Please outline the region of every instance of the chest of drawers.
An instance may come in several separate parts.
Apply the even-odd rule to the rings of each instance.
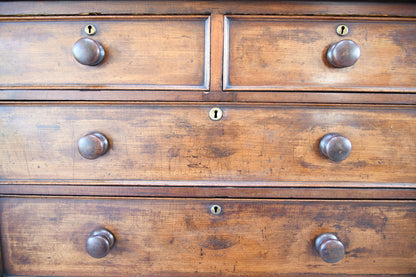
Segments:
[[[0,203],[1,272],[5,276],[391,276],[415,276],[416,266],[416,6],[410,2],[232,1],[11,1],[0,3]]]

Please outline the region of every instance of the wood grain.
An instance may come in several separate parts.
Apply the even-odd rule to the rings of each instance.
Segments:
[[[236,183],[228,182],[220,186],[217,182],[162,182],[158,181],[154,182],[142,181],[127,185],[123,182],[115,184],[104,183],[88,184],[83,183],[61,184],[46,182],[40,185],[28,184],[0,184],[0,194],[3,196],[18,195],[81,196],[110,196],[147,197],[162,197],[185,198],[189,197],[200,198],[234,198],[239,199],[243,198],[274,199],[326,199],[387,200],[416,200],[416,190],[414,184],[405,184],[401,183],[391,184],[382,183],[378,184],[360,183],[332,183],[328,182],[322,183],[259,183],[253,184],[252,182],[246,183],[240,182]]]
[[[220,122],[211,121],[208,116],[211,106],[115,105],[104,106],[98,105],[14,105],[1,107],[1,128],[4,134],[0,138],[1,180],[30,180],[38,183],[44,180],[140,180],[282,181],[411,182],[416,181],[415,160],[415,111],[413,107],[398,109],[365,107],[355,109],[307,106],[299,107],[286,106],[266,107],[221,105],[225,115]],[[324,158],[320,154],[318,148],[319,141],[325,134],[335,132],[345,135],[352,143],[352,153],[347,160],[337,163]],[[84,159],[77,151],[78,139],[87,133],[95,131],[103,133],[110,140],[110,149],[106,155],[95,160]]]
[[[279,91],[279,93],[272,91],[236,91],[218,92],[212,91],[208,93],[205,91],[198,92],[194,91],[163,91],[147,90],[143,91],[129,90],[86,90],[81,93],[76,90],[0,90],[0,100],[35,101],[43,100],[50,101],[64,100],[81,101],[162,101],[189,102],[235,102],[274,103],[313,103],[336,104],[391,104],[416,105],[416,94],[411,93],[407,94],[403,94],[395,92],[391,93],[383,92],[384,93],[336,92],[305,92],[297,91],[287,92]]]
[[[416,78],[415,37],[408,34],[416,34],[416,25],[414,20],[395,20],[355,18],[303,17],[228,16],[226,21],[225,42],[224,73],[224,90],[266,90],[336,91],[361,91],[416,92]],[[355,65],[345,68],[333,68],[326,59],[326,52],[329,46],[344,39],[353,40],[361,50],[361,56]],[[335,31],[339,24],[346,24],[349,29],[349,34],[341,38]]]
[[[220,272],[224,276],[271,276],[277,274],[325,273],[330,274],[413,274],[416,270],[414,259],[416,252],[416,202],[382,201],[302,201],[198,199],[125,199],[1,198],[1,227],[5,274],[16,275],[67,276],[149,276],[205,274],[214,274]],[[345,257],[336,264],[325,263],[313,250],[313,241],[320,233],[332,232],[342,241],[346,250]],[[116,236],[115,246],[105,258],[93,259],[86,253],[85,244],[90,232],[98,227],[105,227]],[[215,216],[210,213],[210,207],[213,203],[222,206],[222,214]]]
[[[23,18],[0,18],[0,33],[2,34],[0,48],[0,89],[46,89],[147,89],[156,90],[160,89],[179,90],[207,90],[209,86],[209,21],[207,16],[122,16],[117,18],[111,17],[37,17],[29,19]],[[79,38],[88,36],[83,33],[84,27],[92,23],[97,29],[97,33],[90,37],[102,44],[107,56],[99,66],[88,66],[79,64],[72,55],[72,47]]]
[[[57,1],[10,1],[0,2],[0,9],[4,15],[19,15],[26,14],[30,15],[37,14],[41,15],[50,14],[64,15],[71,14],[89,14],[93,16],[103,14],[153,14],[157,12],[163,14],[187,14],[191,13],[204,14],[208,14],[215,12],[228,14],[232,13],[239,14],[294,14],[337,15],[405,16],[416,16],[416,11],[412,0],[403,0],[399,2],[393,1],[316,1],[281,1],[277,2],[267,1],[196,1],[130,1],[65,1],[65,5]]]
[[[346,108],[325,106],[286,106],[218,105],[223,109],[224,117],[221,121],[211,121],[208,115],[211,105],[108,105],[101,104],[20,105],[0,106],[0,125],[2,132],[0,139],[0,175],[2,180],[29,181],[40,183],[44,181],[101,180],[125,181],[144,180],[220,181],[307,182],[361,182],[414,183],[416,179],[415,110],[413,106],[397,108],[367,106]],[[352,142],[352,153],[346,161],[333,162],[321,156],[318,147],[321,138],[328,133],[340,133]],[[77,148],[79,138],[88,133],[96,131],[101,132],[110,140],[110,148],[105,155],[95,160],[83,159]]]
[[[221,93],[222,89],[222,79],[223,73],[222,75],[223,61],[223,40],[224,36],[223,34],[224,14],[213,14],[211,17],[211,51],[212,55],[211,60],[211,87],[210,85],[211,90],[209,95],[211,98],[213,93]]]
[[[0,100],[0,151],[0,276],[181,276],[242,276],[327,277],[416,276],[416,77],[415,64],[416,5],[407,1],[161,1],[0,1]],[[88,36],[81,30],[92,22],[98,29],[92,38],[104,45],[106,57],[99,66],[83,66],[77,63],[71,53],[72,46],[79,38]],[[325,50],[340,39],[353,39],[361,49],[361,56],[354,66],[342,69],[331,68],[325,61]],[[337,164],[319,154],[319,141],[325,134],[337,132],[353,142],[349,158]],[[314,250],[314,239],[326,231],[335,234],[345,246],[346,252],[342,260],[334,264],[325,263]],[[104,259],[94,259],[86,252],[86,240],[97,227],[108,228],[116,237],[116,245]],[[109,140],[109,151],[94,160],[83,159],[78,150],[78,139],[91,132],[102,132]],[[221,121],[211,121],[207,115],[212,107],[220,107],[225,114]],[[347,24],[351,32],[343,38],[334,33],[339,23]],[[222,206],[222,214],[214,215],[209,211],[213,204]]]

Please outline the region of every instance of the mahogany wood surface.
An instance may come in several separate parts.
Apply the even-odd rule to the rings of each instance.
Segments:
[[[416,57],[415,47],[416,5],[409,1],[160,1],[0,1],[0,276],[179,276],[260,276],[309,277],[416,276]],[[330,51],[331,63],[346,68],[334,68],[327,59],[329,47],[347,39],[355,42],[344,51]],[[325,232],[332,241],[315,250],[316,239]],[[349,33],[341,36],[336,31],[339,24],[347,25]],[[212,108],[222,109],[210,114]],[[319,253],[331,263],[324,262]]]
[[[156,199],[38,198],[1,198],[1,229],[3,240],[3,256],[5,263],[5,273],[10,275],[103,276],[158,276],[162,275],[180,276],[187,274],[219,274],[233,276],[270,276],[276,273],[291,273],[362,274],[370,272],[374,274],[413,274],[416,269],[414,261],[416,246],[414,237],[416,228],[416,206],[414,201],[291,201],[265,200],[187,199]],[[345,247],[345,257],[333,265],[324,262],[314,250],[314,241],[318,235],[329,232],[336,235]],[[86,242],[91,232],[98,228],[105,228],[115,235],[115,243],[108,255],[100,259],[91,258],[86,251]],[[215,204],[221,206],[221,212],[218,216],[211,213],[210,208]]]
[[[361,106],[357,107],[301,106],[219,105],[224,114],[222,120],[214,121],[209,118],[210,105],[133,105],[98,104],[56,105],[41,104],[0,106],[0,122],[3,135],[0,137],[1,179],[40,183],[44,181],[75,180],[91,181],[104,180],[120,181],[124,180],[231,181],[356,182],[414,183],[416,179],[415,163],[416,111],[414,107],[383,107]],[[319,150],[319,142],[327,133],[338,133],[352,141],[351,155],[344,161],[334,162],[322,156]],[[107,137],[110,145],[106,154],[94,160],[83,158],[78,151],[78,139],[92,132],[99,132]]]
[[[216,182],[149,182],[141,181],[128,184],[121,182],[115,184],[103,183],[98,183],[85,185],[86,182],[72,184],[62,183],[58,185],[54,182],[45,182],[41,185],[29,184],[10,184],[8,183],[0,185],[0,195],[8,196],[13,195],[40,195],[63,196],[69,195],[76,196],[110,196],[147,197],[162,197],[181,198],[191,196],[195,198],[235,198],[239,199],[243,198],[274,199],[346,199],[369,200],[379,199],[400,200],[416,200],[416,191],[413,184],[392,184],[380,183],[376,184],[364,183],[332,183],[328,182],[322,183],[269,183],[259,182],[254,184],[239,182],[220,185]]]
[[[70,100],[95,101],[134,101],[153,102],[162,100],[172,102],[233,102],[272,103],[302,103],[347,104],[389,104],[416,105],[416,94],[412,93],[401,94],[396,92],[390,93],[384,92],[380,93],[374,92],[370,93],[348,92],[309,92],[295,91],[291,92],[259,91],[252,92],[248,91],[229,91],[225,92],[219,91],[185,91],[125,90],[102,90],[92,89],[90,90],[83,90],[81,94],[76,90],[0,90],[0,100],[7,101],[36,101],[40,100],[53,101],[66,101]],[[221,86],[221,82],[216,84],[216,87]],[[0,105],[5,103],[0,101]]]
[[[416,25],[414,19],[391,20],[370,18],[313,17],[227,16],[225,28],[224,77],[224,90],[305,90],[314,91],[318,90],[335,91],[386,91],[415,92],[416,81],[415,56],[415,37],[409,34],[416,34]],[[327,50],[331,45],[345,39],[353,40],[361,50],[361,55],[354,65],[344,68],[336,68],[329,63],[326,56]],[[349,33],[341,37],[335,31],[340,24],[348,25]]]
[[[125,1],[29,1],[8,1],[0,2],[0,9],[2,14],[7,15],[46,15],[50,14],[59,15],[77,14],[82,15],[121,14],[153,14],[157,13],[166,14],[188,14],[192,13],[201,14],[219,13],[228,14],[295,14],[293,15],[304,14],[341,15],[382,16],[416,16],[416,12],[412,0],[390,1],[359,1],[355,0],[351,1],[275,1],[236,1],[232,0],[224,1],[155,1],[151,0],[143,1]]]
[[[147,67],[141,70],[142,60],[134,60],[133,65],[125,66],[129,58],[124,42],[135,39],[137,43],[133,48],[135,53],[143,48],[140,44],[142,40],[131,35],[134,27],[125,27],[126,20],[113,25],[121,28],[105,29],[106,39],[111,43],[110,50],[115,50],[116,54],[122,54],[121,60],[114,56],[107,59],[111,64],[101,64],[99,68],[84,66],[78,71],[79,65],[71,64],[76,69],[69,76],[61,70],[54,71],[60,59],[68,59],[69,51],[60,50],[63,54],[54,57],[47,63],[50,57],[46,58],[43,64],[50,64],[44,69],[48,74],[40,75],[32,81],[37,82],[49,79],[50,83],[27,85],[22,83],[25,78],[15,78],[14,82],[20,83],[3,84],[3,88],[0,92],[0,99],[12,100],[134,100],[153,101],[157,100],[176,101],[225,101],[288,102],[355,103],[394,103],[399,104],[416,103],[416,96],[404,94],[396,95],[402,90],[408,92],[413,90],[406,80],[414,80],[414,66],[406,71],[400,61],[395,58],[405,59],[405,64],[412,66],[412,49],[406,46],[406,38],[411,40],[412,36],[397,32],[385,39],[383,29],[373,30],[373,26],[378,26],[377,22],[414,22],[415,13],[413,5],[404,3],[368,3],[357,1],[351,3],[338,1],[321,3],[312,1],[301,2],[293,1],[275,3],[260,1],[251,2],[243,1],[204,1],[199,3],[195,1],[153,1],[149,2],[123,1],[102,3],[98,1],[66,1],[64,5],[59,5],[55,2],[47,2],[37,1],[35,6],[32,2],[19,1],[6,3],[0,3],[2,13],[6,15],[10,9],[20,9],[19,15],[25,14],[29,16],[9,17],[2,18],[5,22],[18,20],[31,25],[36,21],[55,21],[72,19],[74,25],[84,23],[84,20],[99,21],[105,18],[115,20],[123,18],[139,18],[156,21],[170,16],[155,16],[154,13],[168,14],[177,19],[192,17],[196,14],[210,15],[211,22],[206,21],[204,54],[198,47],[198,66],[195,60],[192,65],[196,79],[191,79],[190,72],[183,71],[174,73],[170,71],[181,65],[187,65],[182,58],[171,62],[171,67],[161,59],[155,59],[156,65],[146,64]],[[382,85],[389,81],[384,75],[379,78],[364,78],[356,73],[347,78],[354,81],[350,84],[339,87],[329,84],[339,75],[345,79],[347,74],[327,75],[331,68],[325,67],[326,78],[333,80],[319,87],[307,85],[294,87],[289,85],[255,88],[256,92],[239,91],[254,87],[237,87],[232,93],[222,93],[222,86],[229,86],[228,77],[222,82],[223,42],[224,31],[223,20],[225,14],[245,14],[274,14],[273,18],[279,18],[286,14],[295,21],[302,14],[308,14],[310,20],[322,20],[322,14],[332,15],[326,19],[331,22],[343,19],[352,20],[339,15],[353,16],[353,20],[374,22],[366,31],[371,36],[382,36],[378,40],[388,44],[376,45],[376,50],[371,50],[376,57],[371,60],[376,61],[383,56],[382,64],[375,62],[377,66],[391,65],[393,69],[406,74],[393,74],[391,70],[389,75],[394,81],[393,85]],[[33,50],[19,52],[4,59],[12,57],[24,57],[23,64],[32,62],[36,55],[29,55]],[[157,26],[152,28],[159,33],[153,33],[152,41],[166,42],[165,30],[160,31]],[[59,78],[69,79],[71,75],[79,78],[71,84],[55,84]],[[350,78],[354,75],[363,81],[373,80],[374,87],[357,85],[357,78]],[[91,89],[81,94],[70,89],[81,87]],[[167,70],[164,79],[160,79],[159,67]],[[67,43],[72,46],[81,33],[81,25],[72,42]],[[312,58],[311,69],[315,63],[323,62],[320,56],[317,60]],[[354,90],[373,92],[366,95],[357,94]],[[36,75],[24,66],[22,70],[28,70],[29,79]],[[310,93],[290,92],[286,91],[291,89],[302,90]],[[46,88],[64,88],[70,90],[40,90]],[[60,38],[61,34],[55,36],[53,32],[42,35]],[[291,49],[298,49],[296,41],[290,44]],[[344,94],[332,93],[338,90],[349,91]],[[394,91],[388,95],[380,94],[380,91]],[[300,80],[296,73],[296,69],[291,79]],[[53,17],[49,16],[55,14],[73,15]],[[92,37],[102,37],[100,30]],[[90,12],[78,12],[78,9],[89,9]],[[22,36],[17,37],[18,32],[13,37],[20,42]],[[197,68],[202,61],[203,73]],[[124,72],[123,77],[112,72]],[[186,74],[190,78],[175,78]],[[126,16],[126,14],[140,14],[140,16]],[[320,33],[327,40],[330,35]],[[52,48],[47,55],[56,53]],[[174,54],[178,56],[178,51],[170,49]],[[282,91],[269,93],[269,89]],[[102,12],[91,12],[96,9],[102,9]],[[263,43],[264,38],[259,38],[259,44]],[[14,69],[5,75],[13,75]],[[129,89],[121,92],[116,88]],[[370,45],[371,40],[366,40],[366,45]],[[6,62],[2,67],[10,68]],[[156,70],[159,74],[148,74]],[[121,77],[125,82],[117,82]],[[320,93],[321,88],[328,93]],[[109,83],[108,75],[113,76]],[[30,16],[37,13],[42,13],[37,16]],[[377,16],[369,19],[368,15]],[[8,53],[13,47],[3,52]],[[373,68],[368,62],[364,64]],[[183,32],[180,28],[175,32]],[[365,76],[373,70],[365,72]],[[202,78],[202,82],[195,81]],[[331,29],[333,36],[335,31]],[[191,30],[196,34],[197,30]],[[47,45],[53,47],[53,43]],[[251,75],[247,79],[253,79]],[[124,14],[113,16],[118,13]],[[206,91],[209,87],[210,93]],[[199,92],[194,90],[204,90]]]
[[[209,83],[209,19],[205,16],[121,16],[116,18],[112,17],[37,17],[27,21],[23,18],[0,18],[0,33],[2,34],[0,48],[0,89],[14,88],[35,89],[47,88],[54,89],[133,89],[206,90]],[[98,65],[94,66],[82,65],[73,58],[72,47],[81,38],[89,36],[84,33],[84,27],[92,23],[97,29],[96,34],[89,37],[102,44],[105,50],[105,59]]]

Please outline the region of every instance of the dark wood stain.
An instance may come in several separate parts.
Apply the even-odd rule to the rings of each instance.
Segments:
[[[313,250],[313,240],[322,233],[334,232],[346,248],[345,258],[338,263],[347,261],[350,272],[357,275],[372,272],[379,274],[398,273],[397,263],[400,259],[399,273],[411,275],[414,270],[413,258],[416,247],[414,231],[416,227],[415,201],[360,201],[266,200],[216,200],[226,212],[217,216],[211,215],[207,209],[212,203],[212,199],[128,198],[52,197],[8,198],[4,197],[0,199],[1,214],[2,253],[8,275],[68,275],[85,276],[92,271],[103,276],[125,276],[138,274],[157,275],[166,271],[188,274],[196,270],[203,271],[233,270],[233,265],[238,261],[237,269],[254,276],[260,271],[267,275],[284,270],[288,275],[311,271],[323,274],[343,274],[343,267],[326,267]],[[104,259],[95,259],[86,254],[85,243],[91,231],[99,227],[103,227],[113,232],[116,238],[115,246]],[[58,224],[54,219],[57,213],[61,216]],[[377,261],[373,263],[361,262],[373,258]],[[390,264],[387,260],[395,260]],[[113,213],[118,216],[108,216]]]
[[[207,249],[214,250],[219,250],[226,249],[232,247],[238,243],[238,239],[237,241],[235,237],[227,237],[215,235],[211,235],[204,239],[202,241],[201,246]]]
[[[416,13],[414,1],[190,1],[0,1],[0,276],[93,276],[97,277],[174,276],[320,277],[325,276],[415,276],[416,238],[416,102],[415,45]],[[80,65],[70,50],[80,38],[85,42],[92,39],[104,47],[106,56],[98,66]],[[337,163],[327,141],[321,142],[323,137],[340,139],[349,157]],[[328,49],[333,55],[346,41],[362,55],[345,53],[351,60],[344,62],[328,59]],[[104,228],[115,236],[115,244],[108,253],[104,243],[97,255],[107,254],[102,258],[93,258],[95,243],[110,241]],[[221,120],[211,120],[208,113],[214,106],[224,111]],[[341,37],[334,31],[340,23],[349,27],[348,35]],[[90,23],[97,27],[97,34],[89,36],[82,30]],[[315,247],[318,238],[332,238],[331,244]],[[221,214],[212,214],[211,205],[221,205]],[[81,56],[97,60],[81,48]],[[324,258],[334,261],[343,256],[336,264],[325,263]],[[92,232],[100,228],[102,237]]]

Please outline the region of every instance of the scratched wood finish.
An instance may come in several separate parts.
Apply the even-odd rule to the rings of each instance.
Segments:
[[[43,15],[48,14],[56,14],[60,15],[75,14],[79,14],[83,15],[88,14],[94,15],[101,14],[154,14],[155,12],[163,14],[187,14],[191,13],[202,14],[219,13],[228,14],[232,13],[237,14],[310,14],[341,15],[402,16],[416,16],[416,11],[411,3],[413,0],[391,1],[305,1],[279,1],[278,3],[271,1],[242,1],[171,1],[125,1],[65,1],[65,5],[57,1],[8,1],[0,2],[0,9],[3,14],[8,15],[37,14]]]
[[[172,182],[166,185],[166,182],[152,183],[152,187],[148,182],[144,182],[148,185],[132,186],[108,185],[110,184],[92,186],[82,185],[48,185],[44,184],[40,185],[20,185],[0,184],[0,194],[3,196],[14,195],[41,195],[64,196],[68,195],[75,196],[110,196],[147,197],[166,197],[185,198],[191,196],[197,198],[218,198],[222,197],[239,199],[243,198],[282,199],[349,199],[370,200],[374,199],[395,200],[416,200],[416,190],[410,184],[408,188],[393,188],[400,187],[400,184],[385,184],[386,188],[372,187],[369,183],[355,185],[359,186],[364,186],[364,188],[351,188],[351,183],[345,184],[346,187],[340,187],[339,182],[336,188],[332,187],[330,183],[323,183],[319,185],[326,187],[300,187],[292,183],[283,184],[288,187],[283,187],[282,183],[277,184],[281,187],[266,187],[271,184],[262,183],[255,187],[232,186],[229,182],[227,187],[212,187],[213,183],[204,184],[204,186],[200,183],[188,182],[186,186],[180,186],[177,182]]]
[[[310,277],[333,276],[415,276],[416,238],[416,137],[415,48],[415,5],[406,1],[64,1],[0,1],[0,100],[0,113],[0,275],[11,276],[261,276]],[[92,38],[102,43],[108,54],[103,63],[96,67],[81,66],[72,58],[71,47],[82,36],[82,28],[91,22],[99,28]],[[325,64],[324,53],[328,46],[344,38],[356,40],[363,53],[355,66],[344,69],[332,69]],[[352,154],[346,161],[335,163],[321,157],[318,150],[319,139],[329,132],[339,132],[352,141]],[[336,264],[325,264],[313,249],[314,239],[323,232],[333,232],[345,246],[346,256]],[[86,160],[78,154],[77,139],[91,131],[102,131],[110,140],[110,152],[95,160]],[[116,235],[116,245],[104,259],[91,259],[85,248],[89,234],[97,227],[106,227]],[[209,109],[217,105],[224,109],[224,119],[215,123],[208,118]],[[334,35],[337,22],[350,26],[350,34],[345,37]],[[221,204],[223,214],[216,216],[210,213],[211,204]],[[70,100],[75,102],[28,102],[33,100]],[[275,63],[284,65],[284,73]]]
[[[43,88],[90,89],[169,89],[204,90],[208,88],[209,64],[209,22],[207,16],[156,16],[150,17],[136,16],[115,17],[66,17],[50,18],[40,17],[29,19],[18,18],[0,19],[0,89],[11,88],[37,89]],[[83,37],[88,37],[83,31],[88,24],[94,24],[98,33],[89,37],[103,44],[106,54],[104,61],[96,66],[80,65],[73,56],[72,48],[76,41]]]
[[[274,17],[252,16],[227,17],[225,36],[224,89],[233,90],[292,90],[357,91],[383,91],[416,92],[416,63],[415,36],[409,34],[416,34],[416,21],[407,19],[402,20],[370,19],[363,19],[316,17]],[[344,39],[351,39],[361,48],[361,56],[353,66],[345,68],[335,68],[328,63],[326,57],[326,51],[333,44]],[[342,37],[336,34],[336,27],[341,24],[348,25],[349,33]]]
[[[392,201],[305,201],[194,199],[138,199],[132,200],[112,199],[2,198],[0,202],[1,208],[1,225],[3,253],[6,275],[75,276],[146,276],[214,274],[220,272],[224,275],[264,276],[288,273],[362,274],[370,272],[374,274],[412,274],[416,272],[414,260],[416,253],[416,203]],[[336,264],[325,263],[313,249],[314,238],[325,232],[333,232],[345,246],[346,256]],[[117,243],[107,256],[101,259],[93,259],[86,253],[85,244],[90,232],[99,227],[108,228],[115,236]],[[210,208],[214,203],[222,206],[222,214],[211,215]]]
[[[286,106],[220,105],[224,113],[223,120],[213,122],[208,116],[211,106],[205,105],[117,105],[83,104],[75,105],[66,104],[58,105],[5,105],[0,107],[0,126],[2,133],[0,140],[0,175],[2,180],[16,183],[20,180],[40,183],[44,181],[99,180],[127,181],[138,180],[239,181],[356,182],[379,182],[414,183],[416,179],[415,165],[416,161],[416,110],[413,106],[399,108],[366,106],[346,108],[325,106]],[[326,134],[336,132],[346,137],[352,142],[352,154],[343,162],[333,162],[321,156],[318,148],[320,140]],[[85,159],[77,152],[78,139],[89,132],[101,132],[109,139],[110,148],[105,155],[94,160]]]
[[[163,99],[163,101],[190,102],[206,102],[225,101],[229,102],[280,103],[302,103],[347,104],[383,104],[387,103],[392,104],[416,105],[416,93],[401,94],[396,92],[390,93],[364,93],[356,92],[352,93],[322,92],[286,92],[280,91],[277,93],[274,91],[232,91],[232,93],[225,93],[221,90],[211,91],[208,93],[204,91],[199,92],[193,91],[183,91],[145,90],[141,91],[133,90],[85,90],[81,92],[74,90],[0,90],[0,100],[36,101],[43,100],[51,101],[57,100],[108,101],[159,101]],[[222,87],[221,82],[216,84],[216,87]],[[216,80],[223,80],[219,76]],[[217,57],[217,62],[221,62]]]

